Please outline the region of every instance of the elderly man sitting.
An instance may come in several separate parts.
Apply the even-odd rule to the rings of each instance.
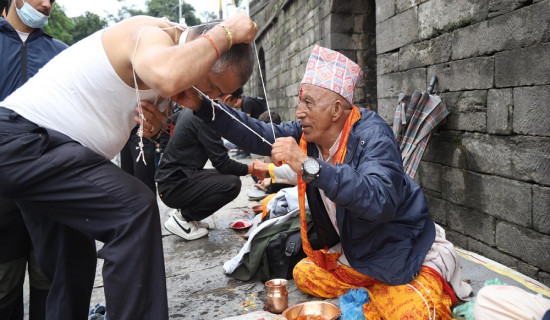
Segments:
[[[306,293],[325,298],[336,298],[351,288],[364,287],[369,291],[370,302],[362,306],[366,319],[436,319],[450,319],[451,305],[460,297],[467,297],[472,289],[460,281],[459,268],[453,246],[444,239],[443,230],[435,225],[430,216],[425,198],[420,186],[403,171],[400,151],[390,127],[375,112],[353,106],[353,95],[356,85],[362,74],[360,67],[342,54],[316,45],[310,56],[302,82],[296,114],[297,120],[274,126],[274,134],[271,126],[220,105],[274,145],[269,145],[225,113],[215,109],[209,99],[196,100],[193,107],[205,122],[211,122],[218,132],[237,144],[258,154],[271,155],[276,164],[286,163],[298,174],[302,216],[302,237],[304,250],[308,256],[295,267],[293,274],[298,288]],[[316,250],[310,246],[305,229],[305,193],[310,208],[315,229],[324,249]]]

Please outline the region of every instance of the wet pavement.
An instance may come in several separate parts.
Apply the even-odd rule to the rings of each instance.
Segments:
[[[224,274],[223,264],[237,254],[246,241],[243,231],[236,231],[228,227],[231,222],[242,219],[250,219],[254,217],[253,206],[260,204],[260,201],[249,201],[247,194],[254,182],[250,176],[241,177],[242,189],[238,197],[203,222],[208,222],[212,229],[207,236],[193,241],[186,241],[166,231],[162,225],[174,211],[166,206],[159,200],[161,226],[163,227],[163,238],[169,310],[170,319],[266,319],[282,319],[281,316],[263,311],[267,295],[264,283],[258,278],[248,281],[240,281]],[[541,293],[550,297],[550,290],[536,282],[510,269],[467,251],[460,251],[463,279],[468,279],[476,293],[484,284],[485,280],[498,278],[505,284],[516,285],[531,291]],[[297,289],[294,283],[291,279],[287,285],[289,306],[308,301],[321,299],[304,294]],[[97,274],[91,301],[92,306],[97,303],[105,304],[101,272],[103,260],[98,260]],[[247,163],[260,156],[252,155],[252,159],[238,160]],[[28,308],[28,292],[24,302]],[[328,300],[337,304],[337,299]]]

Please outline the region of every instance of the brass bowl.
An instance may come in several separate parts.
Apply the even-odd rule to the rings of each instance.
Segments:
[[[311,301],[298,304],[285,310],[282,314],[283,317],[288,320],[297,320],[308,319],[307,315],[308,316],[313,316],[315,315],[323,317],[323,320],[336,320],[341,316],[341,312],[338,306],[332,303],[324,301]]]

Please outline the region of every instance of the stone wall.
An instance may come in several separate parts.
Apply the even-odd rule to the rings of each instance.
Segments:
[[[426,193],[434,220],[446,228],[448,238],[457,245],[502,263],[546,284],[550,284],[550,106],[550,1],[491,1],[479,0],[464,1],[438,0],[420,1],[383,0],[375,2],[377,6],[378,112],[390,123],[392,118],[397,94],[426,88],[431,77],[435,75],[439,78],[434,90],[442,96],[450,113],[445,123],[431,140],[420,167],[418,179]]]
[[[370,106],[391,124],[398,94],[426,89],[433,74],[438,78],[434,91],[442,97],[450,113],[446,120],[435,132],[424,155],[417,178],[425,191],[434,220],[445,227],[449,239],[458,246],[482,254],[550,286],[550,106],[550,0],[474,0],[464,1],[442,0],[360,0],[356,1],[284,0],[273,1],[257,0],[251,3],[251,13],[261,26],[257,45],[265,60],[267,96],[271,108],[275,108],[285,120],[294,119],[299,84],[309,54],[314,43],[338,50],[360,64],[366,74],[360,83],[355,97],[358,106]],[[256,72],[244,91],[260,95],[262,90]]]

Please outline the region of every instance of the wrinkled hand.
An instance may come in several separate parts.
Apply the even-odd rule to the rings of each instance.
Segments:
[[[253,167],[255,171],[264,172],[264,175],[268,172],[269,168],[269,163],[267,163],[258,159],[254,159],[253,163]]]
[[[259,179],[265,179],[266,175],[268,171],[268,164],[264,163],[265,162],[258,160],[260,159],[255,159],[252,164],[252,169],[251,167],[250,173],[255,176]]]
[[[233,44],[242,43],[251,43],[255,38],[257,30],[257,26],[249,16],[245,13],[241,12],[224,21],[224,24],[227,26],[231,33],[233,38]]]
[[[198,91],[193,88],[189,88],[173,96],[172,99],[173,101],[194,111],[200,110],[201,105],[202,97]]]
[[[302,152],[302,151],[294,138],[290,137],[285,137],[281,138],[277,138],[274,143],[272,147],[272,158],[276,166],[279,166],[283,164],[283,162],[289,165],[293,171],[298,174],[302,174],[302,162],[306,160],[308,156]]]
[[[270,185],[271,183],[271,179],[267,178],[264,179],[253,185],[256,187],[264,191],[267,191],[267,189]]]
[[[167,117],[163,113],[159,111],[157,107],[149,102],[141,99],[140,103],[144,117],[143,132],[143,137],[155,137],[160,131],[164,129],[167,123]],[[139,124],[140,123],[139,114],[139,109],[137,106],[135,110],[136,116],[134,117],[134,121]]]

